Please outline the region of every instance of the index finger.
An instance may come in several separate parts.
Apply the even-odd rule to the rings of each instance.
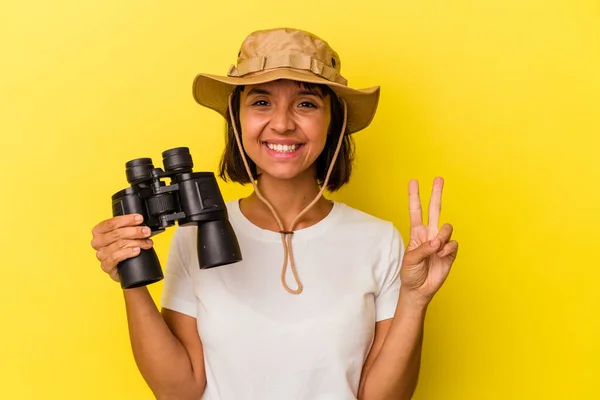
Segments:
[[[422,225],[422,211],[420,199],[419,194],[419,186],[417,180],[411,180],[409,183],[408,193],[409,197],[409,203],[410,225],[412,227],[414,227]]]
[[[104,234],[119,228],[138,225],[143,221],[143,216],[139,214],[127,214],[108,219],[101,222],[95,226],[92,230],[92,234]]]

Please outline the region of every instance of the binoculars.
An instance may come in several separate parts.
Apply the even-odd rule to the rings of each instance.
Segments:
[[[179,147],[164,151],[162,155],[164,169],[154,167],[151,158],[140,158],[129,161],[125,164],[127,181],[131,186],[112,195],[112,217],[129,214],[141,214],[144,218],[144,224],[150,228],[153,235],[159,234],[177,222],[179,226],[197,225],[197,250],[200,270],[242,261],[242,257],[236,235],[228,219],[227,210],[214,174],[210,172],[192,172],[193,162],[188,147]],[[156,251],[152,248],[148,250],[142,249],[139,255],[119,263],[117,268],[122,288],[133,288],[152,284],[164,278]],[[170,178],[169,186],[162,180],[163,178]]]

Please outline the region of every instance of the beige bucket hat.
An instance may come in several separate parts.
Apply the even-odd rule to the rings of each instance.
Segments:
[[[258,84],[283,79],[327,85],[347,103],[347,132],[352,133],[362,130],[370,124],[375,114],[379,100],[380,86],[363,89],[355,89],[348,86],[348,82],[341,74],[341,61],[338,54],[323,40],[311,33],[296,29],[284,28],[253,31],[242,43],[237,59],[237,65],[231,65],[226,77],[202,73],[196,76],[193,83],[193,94],[196,101],[200,104],[216,111],[226,118],[228,106],[228,97],[236,86]]]

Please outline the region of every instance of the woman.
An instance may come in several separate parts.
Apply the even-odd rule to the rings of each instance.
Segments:
[[[222,114],[228,122],[227,143],[221,165],[221,177],[241,183],[251,183],[255,189],[249,197],[227,203],[229,217],[238,237],[244,261],[203,271],[198,268],[195,227],[177,227],[166,264],[161,314],[145,287],[124,290],[133,353],[142,375],[158,399],[410,399],[415,389],[419,370],[424,318],[427,306],[446,278],[457,253],[457,243],[451,240],[452,227],[447,224],[438,229],[442,187],[441,177],[434,181],[428,225],[423,225],[417,181],[409,182],[411,236],[407,248],[394,225],[322,196],[325,189],[333,192],[349,181],[352,164],[352,134],[370,125],[379,100],[379,87],[364,90],[350,89],[340,73],[340,57],[327,43],[310,33],[291,29],[273,29],[251,33],[242,44],[237,65],[230,68],[227,77],[199,74],[194,81],[195,101]],[[117,281],[116,264],[153,246],[138,215],[125,215],[102,222],[93,229],[92,245],[104,271]]]

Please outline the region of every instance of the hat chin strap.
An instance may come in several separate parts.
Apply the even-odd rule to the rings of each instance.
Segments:
[[[326,188],[341,147],[346,129],[347,117],[347,106],[345,101],[340,98],[343,106],[344,114],[343,122],[337,146],[323,184],[319,192],[313,201],[298,214],[292,222],[289,231],[285,229],[281,220],[272,206],[269,202],[260,192],[249,167],[236,125],[232,109],[232,94],[230,94],[228,99],[229,107],[229,111],[237,144],[244,164],[249,177],[257,196],[271,211],[280,229],[281,238],[284,251],[284,261],[281,274],[281,283],[288,292],[292,294],[300,294],[303,290],[303,286],[297,272],[294,260],[292,246],[292,236],[297,221],[312,207],[317,203]],[[285,278],[288,264],[289,257],[292,272],[297,285],[297,289],[293,289],[288,286]]]

